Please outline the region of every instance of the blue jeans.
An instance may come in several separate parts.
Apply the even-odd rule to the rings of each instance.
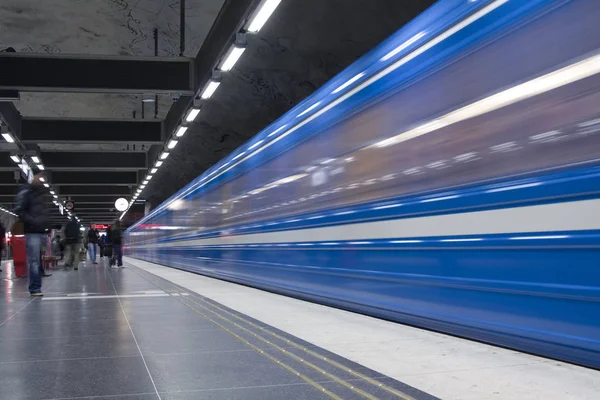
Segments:
[[[41,246],[44,234],[35,233],[26,235],[26,252],[29,274],[29,292],[34,293],[41,292],[42,283],[41,276]]]
[[[90,260],[93,262],[97,261],[96,260],[96,244],[92,243],[89,243],[89,250]]]
[[[122,244],[113,244],[114,257],[115,257],[118,267],[123,265],[122,258]]]

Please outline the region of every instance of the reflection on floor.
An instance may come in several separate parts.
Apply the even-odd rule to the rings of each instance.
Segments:
[[[185,289],[128,263],[125,269],[109,268],[101,264],[97,266],[82,265],[78,271],[55,270],[52,276],[43,280],[44,299],[28,297],[26,280],[12,279],[3,273],[0,290],[0,399],[109,399],[113,400],[256,399],[436,399],[431,396],[375,371],[368,369],[196,293]]]

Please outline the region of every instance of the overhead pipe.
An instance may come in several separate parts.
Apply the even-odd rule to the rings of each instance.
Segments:
[[[184,56],[185,48],[185,0],[180,0],[180,56],[182,57]]]
[[[156,27],[154,30],[154,56],[158,56],[158,30]],[[158,94],[155,94],[154,114],[154,118],[158,120]]]

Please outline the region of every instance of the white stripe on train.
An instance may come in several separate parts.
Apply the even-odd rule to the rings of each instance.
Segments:
[[[142,248],[194,246],[277,243],[288,243],[390,239],[426,237],[468,236],[515,233],[519,234],[547,232],[600,230],[600,199],[586,200],[520,207],[422,217],[406,218],[372,222],[355,223],[332,226],[250,234],[215,238],[185,240],[160,244],[153,244],[134,246],[129,248]]]

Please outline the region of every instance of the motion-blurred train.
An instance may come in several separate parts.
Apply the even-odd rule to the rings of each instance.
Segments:
[[[175,195],[127,231],[127,254],[131,257],[421,327],[585,365],[600,369],[600,0],[442,0],[411,22]]]

